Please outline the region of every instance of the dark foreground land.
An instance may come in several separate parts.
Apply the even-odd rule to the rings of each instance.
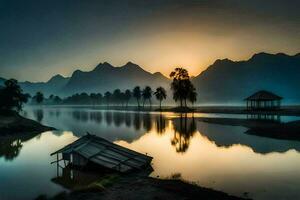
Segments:
[[[19,115],[18,113],[14,112],[0,112],[0,135],[3,136],[8,136],[14,134],[26,134],[39,133],[51,130],[54,130],[54,128],[45,126],[33,120],[27,119]]]
[[[106,181],[104,180],[90,185],[80,189],[74,190],[68,194],[65,192],[56,195],[56,196],[49,198],[43,195],[36,198],[36,200],[55,200],[59,199],[66,200],[79,200],[81,199],[90,200],[141,200],[139,199],[148,200],[164,200],[168,199],[177,200],[185,199],[218,200],[237,200],[244,199],[237,197],[231,196],[225,193],[197,186],[192,184],[186,183],[180,180],[164,180],[148,177],[143,175],[131,174],[130,175],[116,176],[112,178],[108,177]]]

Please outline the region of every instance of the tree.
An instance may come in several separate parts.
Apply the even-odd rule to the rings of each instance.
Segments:
[[[158,87],[154,93],[154,96],[155,94],[157,100],[160,102],[160,111],[161,109],[161,104],[164,99],[166,99],[167,96],[166,91],[163,87]]]
[[[190,78],[187,70],[182,68],[175,68],[175,70],[170,73],[170,78],[174,79],[173,80],[171,84],[171,88],[173,91],[173,99],[177,102],[179,99],[180,103],[180,107],[183,107],[183,102],[185,103],[185,107],[187,107],[187,105],[186,101],[189,96],[189,94],[193,89],[194,87],[190,80]]]
[[[141,97],[141,91],[139,86],[136,86],[133,90],[133,97],[136,98],[138,106],[139,108],[140,106],[140,105],[139,101]]]
[[[145,101],[148,100],[150,105],[151,108],[151,105],[152,91],[151,87],[147,86],[143,89],[142,93],[143,101],[143,106],[144,108]]]
[[[0,110],[5,111],[13,110],[20,111],[22,108],[23,103],[27,103],[27,101],[30,96],[29,94],[25,94],[23,93],[21,88],[18,84],[17,80],[13,79],[9,79],[11,80],[6,80],[3,87],[0,88]]]
[[[109,106],[109,102],[111,98],[112,95],[111,92],[107,91],[104,95],[104,98],[106,101],[107,106]]]
[[[132,95],[130,90],[128,88],[125,92],[126,108],[127,107],[128,107],[129,100],[130,100]]]
[[[34,97],[35,101],[39,104],[43,102],[44,98],[44,96],[42,92],[37,92],[35,96]]]
[[[121,96],[121,90],[119,89],[115,89],[112,96],[113,96],[114,103],[118,104],[121,102],[122,96],[121,98],[122,94]]]
[[[54,96],[53,101],[54,103],[58,104],[62,102],[62,99],[58,96]]]
[[[90,96],[91,101],[92,105],[95,105],[97,102],[97,95],[95,93],[91,93]]]

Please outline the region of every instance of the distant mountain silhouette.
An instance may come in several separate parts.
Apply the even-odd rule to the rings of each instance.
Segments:
[[[259,53],[254,55],[248,61],[232,61],[228,59],[218,60],[195,78],[192,79],[197,89],[199,102],[220,103],[241,103],[244,98],[261,89],[272,91],[280,96],[284,97],[284,103],[300,103],[300,54],[298,54],[291,56],[281,53],[277,54]]]
[[[60,75],[54,75],[49,81],[45,82],[31,82],[27,81],[23,82],[19,82],[20,85],[24,92],[33,95],[38,91],[42,91],[45,95],[56,94],[58,94],[63,86],[65,86],[69,79],[68,77],[66,78]],[[3,85],[6,79],[0,77],[0,86]]]
[[[112,91],[118,88],[122,90],[131,89],[138,85],[142,87],[148,85],[152,87],[153,89],[159,86],[162,86],[169,89],[169,80],[160,73],[158,72],[153,74],[148,72],[144,70],[139,66],[131,62],[129,62],[123,66],[119,67],[115,67],[110,64],[106,62],[104,63],[100,63],[93,71],[85,72],[78,70],[75,71],[66,85],[62,89],[63,94],[73,94],[77,92],[88,92],[86,93],[95,92],[99,92],[103,93],[107,91]]]
[[[69,79],[68,77],[66,78],[60,75],[54,75],[49,81],[45,82],[36,82],[36,83],[25,81],[27,82],[20,82],[20,85],[23,90],[27,93],[29,93],[32,95],[36,93],[37,91],[41,91],[46,95],[55,94],[59,94],[62,87],[66,85]]]
[[[268,90],[280,96],[284,97],[284,103],[300,103],[300,53],[292,56],[281,53],[275,54],[259,53],[252,56],[249,60],[243,61],[233,61],[228,59],[218,60],[197,76],[191,78],[197,90],[199,103],[217,103],[221,104],[230,103],[241,103],[244,98],[259,90]],[[24,91],[34,95],[37,91],[41,91],[46,95],[54,94],[62,97],[76,93],[88,92],[86,93],[112,91],[118,88],[122,90],[131,89],[138,85],[142,87],[149,85],[154,89],[159,86],[165,87],[168,91],[168,98],[171,98],[170,87],[171,80],[161,74],[160,72],[152,73],[146,71],[138,65],[130,62],[120,67],[115,67],[108,63],[104,62],[99,64],[91,71],[86,72],[78,70],[74,71],[71,77],[66,78],[59,75],[52,77],[49,81],[40,83],[22,82],[20,84]],[[6,79],[0,78],[0,84]]]

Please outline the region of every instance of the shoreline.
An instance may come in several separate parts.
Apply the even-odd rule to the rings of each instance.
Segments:
[[[245,133],[245,134],[254,135],[262,137],[267,137],[277,139],[289,140],[293,140],[300,141],[300,120],[286,123],[275,121],[248,119],[226,118],[214,118],[204,117],[200,117],[196,119],[202,122],[222,125],[235,126],[242,126],[248,128],[248,129]]]
[[[50,197],[43,195],[38,196],[35,200],[53,200],[57,199],[64,200],[78,200],[82,199],[89,200],[104,200],[108,199],[111,200],[126,199],[135,200],[143,199],[147,200],[158,199],[172,199],[176,200],[187,199],[198,199],[221,200],[244,200],[248,198],[237,197],[220,191],[199,186],[192,183],[185,182],[179,178],[163,179],[149,177],[143,172],[132,173],[123,175],[111,175],[102,180],[97,181],[83,187],[72,190],[69,192],[62,192]]]
[[[55,128],[51,127],[45,126],[35,121],[24,117],[15,112],[9,112],[4,114],[0,114],[0,136],[8,136],[6,137],[17,135],[36,134],[47,131],[56,130]]]
[[[47,108],[91,108],[97,110],[123,111],[146,112],[159,112],[164,113],[164,112],[187,113],[191,113],[226,114],[233,114],[256,115],[268,115],[291,116],[300,116],[300,106],[283,106],[281,109],[273,111],[248,111],[242,106],[198,106],[185,108],[181,108],[173,106],[162,106],[161,111],[158,106],[151,106],[153,107],[145,106],[144,108],[135,106],[128,106],[127,108],[122,106],[109,106],[109,107],[102,105],[45,105],[41,106],[31,105],[26,105],[29,107],[33,107],[38,109]]]

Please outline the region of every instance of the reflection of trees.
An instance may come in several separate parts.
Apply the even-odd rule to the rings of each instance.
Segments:
[[[23,146],[23,144],[22,143],[29,140],[39,134],[33,133],[35,134],[27,134],[25,133],[21,136],[14,136],[0,137],[0,158],[3,157],[4,157],[5,160],[12,160],[18,156]]]
[[[141,124],[140,113],[134,113],[133,122],[134,127],[136,130],[140,130],[141,128]]]
[[[126,112],[125,115],[125,124],[127,127],[131,127],[131,115],[130,114]]]
[[[151,117],[149,113],[145,113],[142,115],[143,119],[143,126],[145,130],[149,132],[152,128],[152,122]]]
[[[96,123],[101,123],[102,121],[102,113],[100,112],[91,112],[90,115],[90,120],[93,121],[98,122]]]
[[[162,134],[165,133],[166,129],[166,123],[167,125],[166,118],[161,114],[158,116],[156,116],[156,124],[155,122],[156,126],[156,131],[158,134]]]
[[[113,116],[113,120],[116,127],[119,127],[124,121],[124,116],[125,114],[124,113],[114,112]]]
[[[112,121],[112,113],[110,112],[106,112],[105,114],[105,118],[107,125],[111,125]]]
[[[41,122],[44,116],[44,113],[42,109],[38,109],[34,111],[34,115],[36,120],[39,122]]]
[[[196,124],[194,118],[188,118],[186,114],[183,117],[183,114],[181,114],[180,117],[173,120],[174,132],[174,136],[171,140],[171,144],[174,146],[175,146],[177,152],[182,152],[180,153],[186,152],[187,148],[188,149],[190,142],[191,139],[196,131]]]
[[[5,138],[0,140],[0,157],[4,157],[6,161],[7,160],[12,160],[19,155],[19,153],[23,145],[22,144],[20,139],[9,138]]]
[[[88,121],[89,117],[88,119],[88,112],[86,111],[73,111],[72,114],[73,118],[79,121],[85,122]]]

